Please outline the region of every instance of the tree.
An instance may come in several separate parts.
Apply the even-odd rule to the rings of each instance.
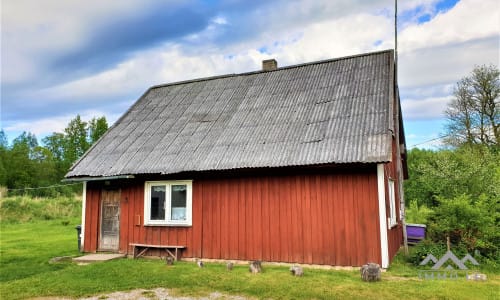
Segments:
[[[80,114],[75,117],[75,118],[70,121],[68,125],[65,129],[65,135],[66,139],[65,146],[65,153],[64,157],[66,162],[73,163],[84,154],[89,147],[90,146],[87,140],[87,123],[81,120]]]
[[[6,170],[8,170],[8,176],[6,182],[8,188],[22,188],[37,185],[34,181],[38,179],[35,175],[36,172],[34,164],[35,154],[35,149],[39,146],[36,137],[32,133],[23,132],[21,135],[14,139],[11,147],[8,152],[8,159],[4,160]]]
[[[54,133],[42,139],[43,145],[39,145],[36,137],[32,133],[24,132],[13,140],[10,147],[3,130],[0,130],[0,186],[6,186],[12,193],[29,194],[39,196],[54,196],[62,194],[70,194],[81,189],[81,186],[61,187],[38,189],[23,189],[29,187],[47,187],[59,183],[73,163],[83,155],[85,151],[105,133],[108,125],[105,117],[94,118],[88,123],[82,121],[81,117],[78,115],[69,122],[63,133]]]
[[[8,153],[8,145],[7,138],[4,131],[0,129],[0,186],[6,186],[7,180],[7,171],[5,167],[5,163],[7,159]]]
[[[449,145],[454,146],[482,144],[497,148],[500,141],[500,72],[498,68],[492,65],[488,66],[483,65],[475,67],[469,76],[464,78],[457,83],[453,93],[454,97],[448,106],[445,112],[447,120],[446,130],[448,138],[444,141]]]
[[[104,117],[95,118],[91,119],[88,124],[89,140],[90,145],[94,144],[107,130],[108,129],[108,125],[105,117],[103,116]]]
[[[500,164],[500,153],[489,148],[484,145],[477,145],[469,147],[462,147],[452,150],[443,150],[437,151],[414,149],[408,150],[408,157],[409,179],[404,184],[406,201],[410,207],[411,202],[417,202],[419,206],[424,204],[431,209],[439,205],[438,198],[452,199],[467,194],[473,199],[477,199],[483,195],[492,201],[500,198]]]
[[[1,130],[0,131],[0,147],[1,149],[5,149],[9,146],[8,145],[7,137],[3,129]]]

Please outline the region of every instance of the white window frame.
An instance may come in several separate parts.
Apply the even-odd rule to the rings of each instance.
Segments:
[[[155,226],[192,226],[192,180],[184,180],[182,181],[145,181],[144,216],[144,225]],[[186,220],[171,220],[171,185],[186,185]],[[150,211],[151,213],[151,186],[157,186],[160,185],[165,185],[165,220],[151,220]]]
[[[395,184],[395,180],[391,178],[389,178],[388,183],[388,192],[390,209],[388,221],[390,227],[393,227],[397,225],[396,204]]]

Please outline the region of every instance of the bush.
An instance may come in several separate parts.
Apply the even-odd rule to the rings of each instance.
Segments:
[[[438,258],[445,254],[447,249],[446,244],[440,243],[435,243],[430,240],[424,240],[416,245],[409,250],[411,250],[408,257],[408,261],[412,263],[417,266],[426,258],[428,254],[431,254]]]
[[[409,207],[405,209],[406,215],[406,219],[407,223],[423,224],[427,224],[428,217],[434,212],[424,204],[418,206],[418,203],[416,201],[412,201]]]
[[[498,233],[498,210],[495,211],[495,205],[489,201],[487,197],[481,197],[474,202],[467,194],[450,199],[438,198],[439,204],[434,210],[434,213],[429,216],[428,229],[429,237],[435,242],[444,242],[448,236],[452,244],[456,247],[463,248],[470,253],[474,253],[477,249],[484,256],[490,259],[498,260],[499,251],[500,233]]]

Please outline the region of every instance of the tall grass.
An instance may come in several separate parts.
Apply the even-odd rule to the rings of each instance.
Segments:
[[[0,222],[5,223],[22,223],[42,220],[71,219],[81,217],[81,199],[77,197],[39,198],[33,198],[26,196],[18,196],[14,197],[0,198]]]

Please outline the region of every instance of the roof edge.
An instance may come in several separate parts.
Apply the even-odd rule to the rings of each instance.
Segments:
[[[122,179],[131,179],[135,178],[135,175],[129,174],[128,175],[124,175],[106,176],[95,176],[75,177],[71,177],[63,179],[62,182],[76,182],[97,181],[111,180]]]
[[[175,82],[167,83],[156,85],[150,86],[144,94],[146,94],[153,89],[171,86],[190,83],[206,81],[231,77],[240,76],[245,76],[263,73],[276,72],[283,70],[297,68],[306,66],[311,65],[327,63],[344,60],[367,56],[382,54],[387,53],[394,53],[394,49],[385,49],[385,50],[363,53],[341,57],[321,60],[298,64],[291,65],[280,67],[275,70],[269,71],[263,71],[263,70],[238,73],[226,74],[206,77],[194,79],[184,80]]]

